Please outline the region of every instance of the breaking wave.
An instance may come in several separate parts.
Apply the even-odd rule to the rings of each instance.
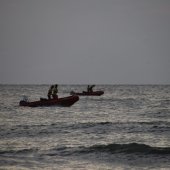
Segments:
[[[148,145],[135,143],[131,143],[127,144],[116,144],[100,145],[94,145],[90,147],[82,149],[81,152],[87,153],[94,152],[103,152],[116,153],[122,153],[129,154],[133,153],[150,154],[170,154],[170,147],[152,147]]]

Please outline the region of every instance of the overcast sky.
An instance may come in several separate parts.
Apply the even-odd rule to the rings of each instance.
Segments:
[[[54,83],[63,84],[152,84],[170,84],[170,0],[0,0],[0,83],[50,84]]]

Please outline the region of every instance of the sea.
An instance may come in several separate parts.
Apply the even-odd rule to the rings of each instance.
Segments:
[[[59,107],[55,106],[47,107],[34,107],[34,108],[19,106],[19,102],[23,96],[27,96],[30,101],[38,100],[42,97],[45,98],[50,85],[4,85],[0,85],[0,170],[86,170],[161,170],[170,170],[170,85],[96,85],[95,90],[104,90],[103,96],[80,96],[79,101],[70,107]],[[71,91],[81,92],[86,90],[87,85],[59,85],[58,90],[58,96],[61,97],[69,96]]]

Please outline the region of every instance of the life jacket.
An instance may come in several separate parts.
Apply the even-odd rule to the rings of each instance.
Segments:
[[[51,88],[48,90],[48,94],[51,95],[53,90],[53,88]]]
[[[54,87],[53,92],[54,95],[58,93],[58,89],[56,87],[55,89]]]

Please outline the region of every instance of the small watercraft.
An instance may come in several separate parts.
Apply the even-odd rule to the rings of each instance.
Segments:
[[[36,107],[41,106],[58,106],[69,107],[73,105],[73,104],[79,100],[79,97],[77,95],[73,95],[71,96],[66,97],[55,99],[49,99],[41,98],[40,100],[36,101],[29,102],[28,100],[21,100],[19,103],[20,106]]]
[[[104,91],[96,91],[88,92],[84,91],[80,93],[78,92],[71,91],[70,94],[72,95],[85,96],[100,96],[104,94]]]

